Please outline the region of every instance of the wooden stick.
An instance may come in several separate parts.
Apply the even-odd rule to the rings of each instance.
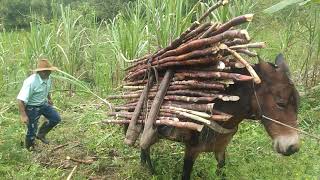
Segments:
[[[188,43],[177,48],[173,50],[168,51],[159,57],[161,59],[171,56],[176,56],[187,53],[194,50],[200,49],[208,45],[211,45],[222,41],[226,39],[238,38],[245,39],[249,40],[250,38],[247,31],[245,30],[229,30],[227,31],[212,37],[208,38],[195,40]]]
[[[230,67],[239,69],[244,68],[245,68],[245,65],[240,62],[225,61],[223,61],[226,66],[230,66]]]
[[[200,58],[192,59],[181,61],[172,61],[165,63],[161,64],[158,66],[155,67],[158,69],[164,69],[175,66],[175,67],[180,66],[184,66],[201,65],[212,64],[212,63],[217,61],[219,60],[218,58],[210,57],[203,57],[205,58]],[[147,69],[141,69],[133,73],[129,74],[125,77],[125,80],[133,80],[140,76],[141,76],[147,72]],[[127,88],[125,85],[124,88],[126,87]]]
[[[125,89],[130,90],[140,90],[144,89],[145,86],[124,86],[121,88]]]
[[[195,115],[200,117],[205,118],[209,120],[218,121],[228,121],[232,116],[233,115],[224,114],[220,114],[216,115],[208,114],[205,112],[188,109],[187,109],[176,107],[176,105],[170,106],[172,105],[168,106],[165,105],[161,107],[159,115],[158,120],[162,120],[179,121],[179,117],[180,118],[182,118],[186,116],[181,116],[180,112],[184,112]],[[113,112],[108,114],[109,116],[113,116],[122,118],[131,119],[133,115],[129,112]],[[144,116],[143,115],[138,118],[141,119],[136,122],[143,123]],[[175,114],[180,115],[180,117],[178,115],[178,119]]]
[[[208,118],[211,120],[216,121],[228,121],[229,120],[234,116],[230,115],[210,115],[212,116]]]
[[[179,128],[184,128],[201,132],[204,126],[202,125],[191,122],[183,122],[170,120],[170,118],[166,119],[157,119],[155,122],[155,124],[159,126],[160,125],[164,125],[171,126]],[[105,120],[101,122],[103,123],[107,123],[107,124],[111,123],[116,124],[127,124],[131,121],[129,120]],[[145,123],[141,120],[138,120],[138,123]]]
[[[247,14],[245,15],[239,16],[234,18],[221,26],[218,30],[212,33],[211,35],[214,36],[218,34],[222,33],[228,30],[232,27],[239,25],[243,23],[252,21],[253,17],[253,14]]]
[[[153,124],[158,114],[165,95],[167,91],[169,84],[172,78],[174,72],[172,69],[168,69],[165,74],[163,79],[160,85],[159,90],[153,102],[146,121],[143,132],[141,136],[140,146],[142,149],[146,149],[151,146],[150,145],[155,137],[156,133],[156,129],[154,129]]]
[[[146,80],[140,80],[131,82],[127,82],[122,85],[124,86],[131,86],[144,85],[148,82],[147,78]]]
[[[210,97],[215,96],[218,91],[213,91],[207,92],[203,90],[202,91],[192,90],[174,90],[170,91],[170,89],[167,93],[167,95],[182,95],[186,96],[203,97]]]
[[[185,102],[200,103],[208,103],[213,102],[217,99],[220,99],[224,101],[238,101],[240,99],[239,96],[235,96],[221,95],[222,94],[214,96],[208,97],[197,97],[179,96],[165,96],[165,98],[163,99],[170,101],[181,101]]]
[[[193,90],[195,91],[189,90],[175,90],[171,91],[167,91],[166,95],[181,95],[186,96],[203,97],[216,97],[218,92],[207,93],[203,91],[199,91]],[[133,93],[124,94],[120,95],[111,95],[106,98],[108,99],[127,99],[136,98],[140,97],[141,93],[137,93],[133,92]],[[153,97],[157,94],[154,92],[150,92],[148,96],[149,97]]]
[[[206,112],[212,114],[222,115],[225,116],[232,117],[232,115],[225,113],[222,112],[214,109],[214,103],[202,104],[189,104],[183,103],[176,101],[164,101],[163,106],[171,106],[183,108],[192,110]],[[131,106],[127,106],[127,108],[135,109],[136,104],[132,104]],[[166,116],[168,116],[167,114]]]
[[[200,39],[207,38],[211,35],[209,34],[217,30],[217,27],[221,24],[217,23],[213,23],[215,24],[211,25],[211,27],[204,33],[198,38]]]
[[[208,127],[217,132],[221,134],[228,134],[233,133],[237,130],[235,129],[228,129],[223,127],[214,121],[211,121],[211,123],[207,125]]]
[[[227,121],[233,116],[229,115],[211,115],[204,112],[196,111],[188,109],[181,108],[173,106],[163,106],[164,109],[168,109],[176,111],[186,112],[192,114],[196,115],[197,116],[211,120],[218,121]]]
[[[112,116],[117,118],[121,118],[130,119],[132,118],[133,114],[132,112],[122,111],[118,112],[112,112],[108,113],[108,116]],[[168,111],[162,111],[157,115],[159,115],[158,120],[166,120],[179,121],[179,119],[172,114],[173,113],[169,114],[168,115]],[[142,114],[138,117],[137,124],[138,122],[138,121],[142,121],[144,124],[144,121],[146,113]],[[147,109],[150,110],[150,108]],[[140,123],[141,125],[141,122]]]
[[[179,101],[195,103],[203,103],[214,102],[214,100],[218,97],[212,96],[214,97],[196,97],[180,96],[165,96],[165,100],[174,101]]]
[[[197,71],[186,71],[184,72],[176,73],[174,79],[174,81],[181,80],[183,80],[187,78],[201,78],[210,79],[215,78],[228,79],[232,79],[238,81],[249,81],[253,79],[251,76],[248,76],[240,74],[234,73],[219,72],[215,72]]]
[[[139,63],[145,60],[146,59],[150,58],[151,56],[151,54],[148,54],[144,56],[136,59],[129,60],[128,62],[133,63]],[[131,68],[132,67],[129,67],[124,70],[127,70]]]
[[[212,114],[213,112],[214,103],[202,104],[187,104],[175,101],[164,101],[163,105],[168,106],[172,106],[179,107],[187,109],[195,110],[197,111],[208,112]],[[134,104],[130,106],[122,106],[116,107],[118,111],[119,110],[132,110],[134,109],[136,105]],[[221,114],[219,113],[218,113],[216,114]]]
[[[61,148],[69,145],[69,143],[65,143],[67,144],[64,144],[57,146],[50,150],[52,152],[57,150]]]
[[[147,85],[145,86],[143,91],[141,95],[140,96],[139,100],[135,109],[129,125],[128,129],[126,133],[126,137],[124,141],[127,145],[133,145],[138,137],[139,133],[140,135],[141,127],[137,126],[136,123],[140,114],[142,110],[142,107],[148,95],[149,90],[152,86],[155,78],[153,72],[149,77]]]
[[[182,55],[176,56],[172,56],[161,59],[159,60],[158,58],[156,61],[152,62],[152,65],[158,65],[163,64],[167,62],[174,61],[182,61],[197,58],[212,55],[218,52],[219,49],[216,47],[211,47],[206,49],[196,50]]]
[[[168,120],[156,120],[156,124],[160,124],[160,123],[164,125],[173,126],[179,128],[185,128],[193,130],[200,132],[201,132],[204,126],[205,125],[201,125],[191,122],[179,122]]]
[[[201,24],[198,28],[197,28],[189,33],[184,39],[184,41],[188,41],[188,40],[193,38],[200,33],[204,31],[210,26],[213,25],[209,22]]]
[[[91,159],[87,160],[78,159],[72,158],[69,156],[67,156],[66,159],[69,160],[80,163],[85,164],[91,164],[95,161]]]
[[[244,54],[250,57],[254,57],[258,56],[258,54],[254,52],[252,52],[246,49],[237,49],[236,52],[243,54]]]
[[[214,104],[215,103],[201,104],[188,104],[182,103],[184,104],[174,101],[168,101],[163,103],[165,104],[163,105],[167,106],[171,106],[178,107],[182,108],[189,109],[197,111],[207,112],[211,113],[213,112]]]
[[[171,106],[163,106],[164,110],[165,108],[174,110],[179,111],[190,113],[204,118],[209,118],[210,116],[209,114],[202,112],[191,110],[177,107]]]
[[[255,71],[250,64],[246,61],[236,52],[235,51],[228,48],[226,49],[238,60],[243,64],[244,64],[247,69],[253,78],[254,82],[258,84],[261,83],[261,79],[259,77],[256,73]]]
[[[198,58],[207,56],[212,55],[218,52],[219,49],[216,47],[211,47],[201,50],[197,50],[181,55],[177,56],[173,56],[167,57],[162,59],[156,58],[152,61],[151,65],[158,66],[162,66],[160,65],[168,62],[172,62],[183,61]],[[138,68],[133,69],[132,73],[143,70],[147,69],[148,65],[146,64],[144,65],[142,65]]]
[[[73,174],[77,168],[78,165],[76,165],[72,170],[69,175],[68,174],[67,180],[71,180]]]
[[[243,44],[239,45],[235,45],[230,47],[229,48],[233,50],[241,49],[250,48],[265,48],[266,46],[265,42],[255,42],[257,43]]]
[[[219,7],[222,6],[226,5],[228,2],[228,0],[221,0],[219,1],[207,10],[207,12],[202,15],[199,19],[199,22],[203,22],[201,21],[205,20],[206,17],[210,15],[209,14]]]
[[[199,122],[201,122],[205,124],[210,124],[210,121],[206,119],[193,114],[187,113],[188,112],[175,111],[176,113],[183,116]]]
[[[224,90],[225,88],[223,84],[220,84],[215,82],[209,83],[205,83],[200,81],[192,80],[185,80],[183,81],[174,81],[169,84],[172,85],[187,85],[185,86],[200,88],[209,89]]]
[[[194,85],[169,85],[171,86],[167,89],[171,91],[172,89],[172,91],[177,90],[212,90],[217,91],[215,90],[220,90],[222,89],[218,89],[221,87],[216,88],[218,87],[213,85],[211,87],[211,84],[209,88],[209,86],[205,86],[205,87],[201,85],[197,86],[199,85],[192,84]],[[223,84],[219,84],[219,85],[224,86]]]
[[[237,45],[246,44],[249,42],[247,39],[235,39],[231,41],[224,42],[224,44],[228,46],[228,47]]]

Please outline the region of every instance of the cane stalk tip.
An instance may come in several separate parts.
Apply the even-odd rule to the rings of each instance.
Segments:
[[[261,79],[259,77],[255,77],[254,80],[254,81],[256,84],[260,84],[261,83]]]
[[[242,32],[240,33],[244,35],[246,40],[249,41],[251,40],[249,39],[251,39],[247,30],[243,30],[239,31]]]
[[[198,127],[197,130],[199,132],[201,132],[204,126],[205,125],[202,125]]]
[[[225,5],[229,3],[229,0],[222,0],[222,5]]]
[[[262,48],[266,48],[267,44],[266,42],[262,42]]]
[[[228,46],[222,43],[222,44],[219,45],[219,49],[222,49],[223,50],[228,48]]]
[[[248,14],[244,15],[247,21],[250,22],[253,20],[254,14]]]

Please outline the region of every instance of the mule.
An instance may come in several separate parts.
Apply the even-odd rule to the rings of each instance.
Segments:
[[[236,132],[239,123],[244,119],[249,119],[260,120],[270,137],[272,138],[274,150],[283,155],[288,156],[299,150],[299,136],[296,130],[280,125],[263,117],[268,117],[293,127],[298,127],[297,115],[299,99],[299,95],[295,87],[290,78],[290,74],[289,69],[282,54],[279,54],[276,58],[274,64],[261,61],[253,67],[262,81],[259,85],[252,82],[238,82],[234,85],[227,88],[227,94],[231,94],[239,96],[240,100],[236,102],[225,102],[218,99],[215,103],[215,109],[233,115],[232,119],[226,122],[220,123],[221,126],[228,129],[236,129],[232,133],[226,134],[221,134],[205,127],[200,133],[192,130],[162,126],[158,127],[158,137],[185,143],[185,152],[182,179],[190,179],[193,165],[200,152],[214,152],[217,163],[217,167],[216,174],[221,174],[221,169],[225,164],[225,154],[227,146]],[[153,169],[150,157],[150,147],[141,151],[141,162],[148,165],[153,173]],[[245,74],[249,74],[245,69],[240,69],[238,73]]]

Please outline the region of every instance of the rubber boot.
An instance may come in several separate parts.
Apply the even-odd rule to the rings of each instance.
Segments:
[[[26,137],[25,140],[25,148],[30,151],[34,150],[34,146],[35,146],[34,142],[35,141]]]
[[[48,122],[44,122],[41,127],[40,127],[37,135],[37,139],[38,139],[44,143],[45,144],[49,144],[49,142],[46,138],[45,135],[46,137],[47,133],[56,125],[52,126],[51,124],[50,126]]]

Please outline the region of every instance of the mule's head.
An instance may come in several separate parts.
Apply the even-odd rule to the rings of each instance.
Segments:
[[[290,74],[289,69],[282,54],[279,54],[275,60],[275,64],[268,63],[261,61],[254,67],[262,81],[262,83],[254,87],[256,93],[253,95],[252,102],[254,108],[258,117],[260,117],[263,124],[266,130],[271,137],[273,141],[274,148],[277,152],[287,156],[299,151],[299,136],[297,131],[271,121],[264,117],[264,116],[296,128],[298,124],[297,120],[297,116],[299,96],[295,87],[290,78]]]

